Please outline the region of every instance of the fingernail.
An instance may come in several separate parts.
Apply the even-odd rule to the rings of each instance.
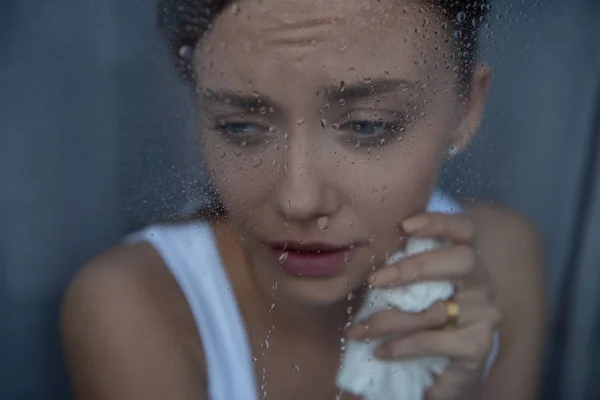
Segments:
[[[423,215],[419,215],[408,219],[402,222],[402,227],[406,233],[413,233],[422,230],[427,224],[427,218]]]
[[[349,339],[356,340],[360,340],[364,338],[367,330],[367,328],[365,324],[360,323],[348,329],[346,333],[347,338]]]

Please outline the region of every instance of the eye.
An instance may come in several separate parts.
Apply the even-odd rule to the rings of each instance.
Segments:
[[[264,132],[264,128],[260,125],[254,123],[246,122],[224,122],[222,121],[217,124],[217,129],[226,135],[233,138],[242,136],[247,137],[247,136]]]
[[[396,123],[381,121],[360,120],[362,121],[352,121],[347,123],[342,126],[346,129],[350,129],[354,134],[360,138],[379,137],[379,136],[390,135],[399,129]]]
[[[222,119],[216,122],[214,128],[217,131],[228,141],[232,144],[244,147],[254,145],[259,145],[268,143],[272,133],[268,126],[260,123],[244,120],[237,120],[229,121]]]

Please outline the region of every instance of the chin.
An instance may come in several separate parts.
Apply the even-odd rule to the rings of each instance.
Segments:
[[[290,300],[297,303],[318,308],[338,305],[344,302],[349,302],[349,294],[355,291],[363,285],[367,278],[356,279],[352,279],[346,276],[342,275],[325,279],[303,278],[289,275],[278,281],[278,291]]]

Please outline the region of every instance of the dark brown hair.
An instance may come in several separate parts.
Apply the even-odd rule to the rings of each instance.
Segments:
[[[195,47],[206,31],[210,29],[216,18],[227,6],[233,4],[233,0],[157,0],[157,16],[159,29],[168,42],[170,52],[175,61],[178,70],[187,81],[193,82],[193,69],[191,63],[191,56]],[[439,15],[445,19],[445,23],[440,25],[440,29],[445,26],[449,33],[447,42],[455,42],[457,53],[452,57],[456,60],[455,68],[462,82],[471,75],[477,51],[478,34],[488,11],[490,7],[488,0],[421,0],[425,3],[432,5]]]

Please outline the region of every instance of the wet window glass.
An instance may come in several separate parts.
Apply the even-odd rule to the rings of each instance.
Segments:
[[[1,330],[0,398],[13,399],[391,399],[593,399],[600,391],[596,382],[600,298],[595,287],[600,277],[600,53],[598,49],[600,5],[593,1],[449,0],[239,0],[159,0],[132,2],[38,2],[5,0],[0,18],[0,129],[1,202],[0,257]]]

